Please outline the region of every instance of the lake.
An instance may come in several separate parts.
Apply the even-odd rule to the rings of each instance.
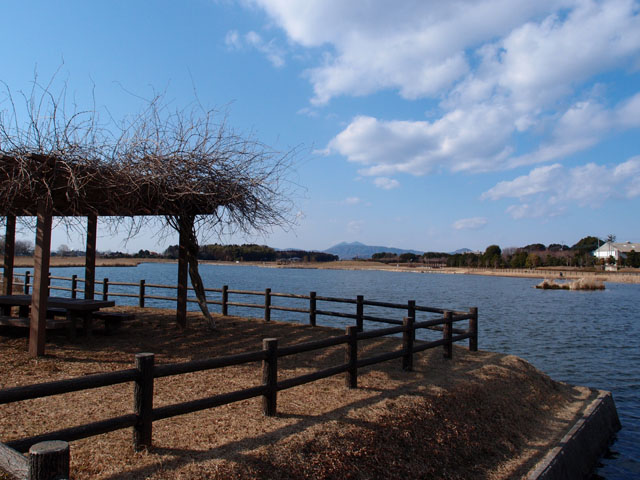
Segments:
[[[537,290],[533,287],[541,280],[535,279],[378,271],[357,271],[265,268],[237,265],[201,265],[201,273],[206,287],[262,291],[268,287],[274,292],[305,294],[315,290],[318,295],[353,298],[361,294],[368,300],[403,303],[414,299],[418,305],[464,310],[476,305],[479,310],[479,349],[512,354],[524,358],[556,380],[612,391],[623,427],[611,449],[611,458],[604,459],[596,474],[607,479],[640,478],[640,285],[607,283],[604,291]],[[98,267],[96,280],[108,277],[110,281],[137,282],[141,279],[157,284],[174,284],[177,276],[177,264],[148,263],[135,267]],[[274,311],[271,319],[307,321],[306,315]],[[54,268],[52,275],[70,277],[73,273],[83,278],[84,270],[79,268]],[[348,323],[337,318],[318,316],[318,324],[343,328]],[[261,317],[263,311],[229,307],[229,314]],[[304,308],[308,305],[274,297],[273,304]],[[174,303],[148,300],[147,306],[174,307]],[[262,297],[239,298],[235,296],[229,300],[262,303]],[[119,304],[137,304],[137,300],[113,296]],[[146,293],[175,296],[173,291],[151,291]],[[343,305],[342,310],[354,313],[354,305]],[[376,309],[366,308],[365,314],[377,315]],[[109,286],[109,292],[118,292],[123,287]],[[402,312],[395,312],[394,318],[402,318]],[[328,310],[340,310],[334,304]],[[197,309],[196,304],[190,304],[190,309]],[[219,311],[219,306],[212,306],[213,311]]]

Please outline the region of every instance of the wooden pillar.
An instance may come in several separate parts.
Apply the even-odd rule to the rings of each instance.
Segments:
[[[96,253],[97,231],[97,215],[89,215],[87,225],[86,257],[85,260],[85,290],[84,299],[94,299],[95,289],[95,273]]]
[[[34,273],[30,320],[29,349],[29,355],[35,357],[44,355],[45,351],[46,329],[46,315],[47,305],[48,277],[50,261],[50,255],[52,220],[51,207],[43,202],[38,205],[37,214],[36,242],[34,256]]]
[[[188,232],[186,231],[188,227],[181,219],[180,223],[179,240],[178,271],[177,311],[177,322],[180,327],[186,328],[187,324],[186,311],[187,313],[187,287],[188,277],[187,244]]]
[[[15,247],[15,235],[16,217],[12,215],[8,215],[6,219],[5,252],[4,253],[3,289],[2,291],[4,295],[11,295],[13,288],[13,276]]]

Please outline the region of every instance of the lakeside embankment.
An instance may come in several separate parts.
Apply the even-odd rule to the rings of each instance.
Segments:
[[[200,261],[201,264],[256,266],[270,268],[280,268],[354,270],[371,270],[418,273],[427,274],[431,273],[446,274],[513,277],[549,279],[571,279],[590,278],[604,282],[640,284],[640,272],[635,269],[627,269],[615,272],[590,269],[551,267],[547,267],[535,269],[498,269],[453,267],[431,268],[417,264],[388,264],[371,261],[364,261],[344,260],[335,262],[302,262],[288,263],[266,262],[240,262]],[[162,259],[130,258],[100,258],[96,258],[96,265],[102,267],[134,267],[142,263],[176,263],[176,260]],[[51,267],[79,267],[84,265],[85,261],[84,257],[51,257]],[[24,268],[33,267],[33,259],[29,257],[15,257],[15,267]]]
[[[414,372],[404,372],[397,360],[362,369],[358,389],[347,389],[340,375],[280,392],[277,417],[263,417],[259,398],[244,401],[154,423],[153,448],[144,452],[132,452],[130,430],[122,430],[71,443],[73,478],[111,479],[288,478],[484,478],[490,480],[527,477],[586,415],[600,392],[555,381],[516,356],[455,347],[452,361],[444,359],[440,348],[414,355]],[[177,333],[174,324],[175,313],[169,310],[129,308],[138,318],[113,336],[95,335],[72,344],[62,337],[51,337],[47,356],[37,360],[29,358],[22,338],[0,337],[0,369],[12,373],[1,378],[1,388],[129,368],[137,351],[155,352],[158,365],[261,349],[263,337],[281,338],[283,346],[343,334],[340,329],[218,316],[218,328],[213,332],[204,328],[202,314],[189,313],[193,328]],[[0,425],[4,441],[130,412],[131,386],[117,385],[96,390],[76,392],[0,407]],[[157,381],[157,407],[257,384],[260,380],[260,365],[247,365],[167,378]],[[282,379],[307,373],[343,362],[343,348],[334,347],[326,351],[284,357],[278,361]],[[399,347],[400,339],[386,338],[368,342],[361,353],[365,357],[374,355],[379,348]]]

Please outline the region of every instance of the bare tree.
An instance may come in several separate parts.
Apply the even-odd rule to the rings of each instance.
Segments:
[[[161,228],[186,229],[189,272],[199,305],[212,326],[216,326],[207,309],[204,287],[198,271],[198,237],[207,238],[231,232],[266,232],[276,226],[286,227],[292,225],[290,191],[291,183],[286,179],[294,152],[278,153],[252,137],[239,134],[228,126],[226,114],[196,106],[186,110],[170,111],[159,97],[152,99],[141,113],[116,124],[102,124],[95,109],[65,113],[66,89],[56,96],[51,94],[50,85],[41,86],[36,80],[30,94],[22,95],[27,111],[26,123],[19,123],[15,99],[6,87],[8,109],[0,110],[0,199],[5,214],[32,215],[38,202],[48,203],[68,228],[77,228],[77,216],[92,214],[106,218],[113,230],[133,237],[144,224],[156,222]]]

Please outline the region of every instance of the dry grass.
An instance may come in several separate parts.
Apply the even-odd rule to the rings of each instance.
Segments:
[[[551,443],[559,439],[593,393],[589,390],[555,382],[519,358],[486,352],[471,353],[457,346],[453,360],[444,360],[440,348],[416,355],[414,372],[402,372],[399,359],[361,370],[358,389],[348,390],[341,375],[278,393],[278,415],[272,418],[262,417],[259,398],[154,423],[153,447],[149,452],[134,453],[129,429],[72,443],[72,475],[77,479],[328,478],[484,478],[491,479],[520,477],[542,457]],[[154,309],[134,309],[140,322],[128,325],[114,336],[97,335],[70,345],[64,337],[52,337],[47,346],[48,356],[37,360],[27,358],[25,338],[0,336],[0,388],[132,367],[134,353],[148,350],[156,354],[156,363],[176,362],[259,349],[264,337],[277,337],[281,346],[339,334],[334,329],[224,317],[215,333],[202,328],[202,315],[189,314],[195,327],[183,333],[173,327],[173,313]],[[4,441],[123,414],[132,411],[133,385],[128,384],[0,406],[0,429]],[[254,364],[155,380],[155,407],[259,384],[261,368]],[[343,351],[338,348],[279,359],[280,380],[343,362]],[[369,342],[361,355],[398,347],[397,338]]]

